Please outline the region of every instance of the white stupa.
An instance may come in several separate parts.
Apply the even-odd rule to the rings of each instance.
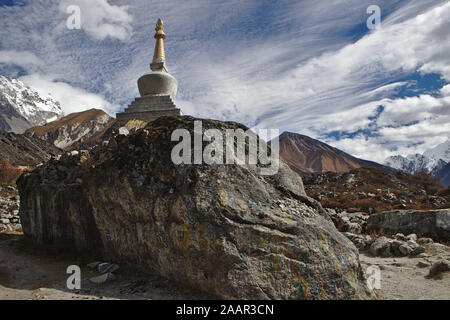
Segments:
[[[166,35],[163,28],[163,21],[159,19],[156,26],[156,32],[155,36],[156,42],[153,60],[150,66],[151,72],[142,76],[137,82],[141,97],[137,98],[126,108],[124,112],[116,115],[118,121],[125,122],[134,119],[146,121],[151,121],[161,116],[182,116],[181,110],[177,108],[174,102],[177,93],[178,83],[176,79],[168,73],[165,63],[164,39],[166,39]]]

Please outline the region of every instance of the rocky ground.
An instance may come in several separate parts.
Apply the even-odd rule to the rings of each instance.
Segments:
[[[13,186],[0,186],[0,232],[6,231],[7,232],[22,232],[21,221],[20,222],[19,211],[20,199],[18,193],[17,188]]]
[[[353,242],[360,252],[360,260],[367,277],[374,271],[367,269],[374,266],[380,269],[380,288],[376,291],[381,299],[392,300],[450,300],[450,247],[445,243],[439,243],[434,241],[448,235],[447,225],[441,222],[449,220],[447,210],[421,212],[409,211],[395,212],[370,215],[363,213],[338,213],[334,210],[327,209],[337,228]],[[392,235],[378,234],[374,231],[367,231],[381,221],[383,216],[396,216],[400,217],[397,220],[393,219],[389,221],[393,226],[397,224],[398,228],[407,230],[411,228],[425,232],[422,237],[412,234],[405,235],[400,232]],[[427,220],[423,219],[424,216],[430,216]]]
[[[121,269],[116,274],[116,280],[103,284],[94,284],[89,281],[90,277],[99,276],[97,272],[86,267],[89,260],[68,255],[55,254],[38,251],[31,245],[25,242],[22,234],[0,233],[0,300],[112,300],[116,299],[151,300],[168,300],[179,299],[188,300],[207,299],[209,298],[197,292],[172,284],[166,280],[155,276],[140,276],[128,269]],[[69,276],[66,272],[68,266],[76,264],[81,266],[81,290],[67,290],[66,281]]]

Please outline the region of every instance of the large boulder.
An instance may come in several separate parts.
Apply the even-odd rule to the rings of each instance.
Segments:
[[[143,269],[210,293],[212,297],[231,299],[350,299],[367,297],[357,250],[350,240],[338,232],[320,204],[305,195],[301,178],[281,161],[279,172],[272,176],[263,176],[255,165],[238,165],[174,164],[171,159],[171,150],[178,142],[171,142],[171,134],[176,129],[185,128],[193,135],[195,119],[190,117],[162,117],[128,136],[117,136],[106,146],[99,146],[87,157],[65,156],[21,177],[18,182],[22,204],[20,210],[25,235],[40,244],[56,244],[79,250],[88,250],[108,261],[138,266]],[[203,129],[248,129],[236,123],[203,120]]]
[[[400,210],[380,213],[371,215],[368,220],[366,230],[369,232],[381,232],[390,235],[394,235],[398,233],[409,234],[413,234],[413,233],[422,237],[429,237],[436,241],[450,242],[450,209],[444,209],[442,210],[421,211],[409,210],[404,211]]]

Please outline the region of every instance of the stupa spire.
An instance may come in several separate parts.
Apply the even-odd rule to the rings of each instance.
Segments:
[[[168,71],[165,65],[165,58],[164,41],[166,38],[166,34],[164,33],[163,22],[161,19],[158,19],[155,30],[156,32],[154,36],[156,40],[155,48],[152,62],[150,66],[152,71],[163,71],[168,72]]]

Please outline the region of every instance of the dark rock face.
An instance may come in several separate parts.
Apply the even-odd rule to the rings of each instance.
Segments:
[[[436,173],[436,177],[440,178],[442,186],[447,187],[449,187],[450,185],[450,162],[448,163]]]
[[[381,232],[391,235],[398,233],[409,234],[414,233],[421,236],[429,237],[436,241],[443,241],[448,242],[450,239],[450,209],[443,209],[445,210],[421,211],[416,211],[412,210],[404,211],[394,211],[376,214],[371,215],[368,220],[366,230],[369,231]]]
[[[11,131],[20,132],[24,131],[31,126],[25,117],[20,114],[1,94],[0,96],[0,130],[8,132]]]
[[[52,157],[59,155],[62,151],[53,145],[44,141],[30,137],[25,136],[20,134],[8,133],[0,131],[0,159],[6,158],[10,160],[11,164],[18,166],[35,166],[46,161]]]
[[[350,240],[338,232],[319,204],[305,194],[301,178],[281,161],[279,173],[273,176],[260,176],[254,166],[222,165],[175,165],[171,160],[171,150],[179,142],[170,142],[173,129],[184,128],[193,134],[194,117],[162,117],[133,134],[112,138],[108,146],[94,148],[89,155],[65,156],[58,161],[52,159],[45,166],[21,177],[18,182],[22,204],[20,212],[25,235],[42,244],[62,244],[80,250],[89,250],[111,261],[136,265],[144,269],[210,293],[212,297],[231,299],[350,299],[367,297],[357,250]],[[203,120],[203,129],[248,129],[236,123]]]

